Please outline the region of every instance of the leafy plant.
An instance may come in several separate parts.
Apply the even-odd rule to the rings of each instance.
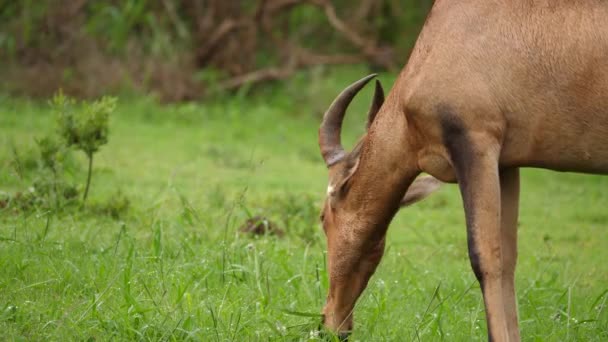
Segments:
[[[66,143],[67,147],[75,146],[75,148],[84,152],[88,159],[88,166],[87,179],[83,199],[83,206],[86,202],[91,182],[93,161],[93,156],[103,145],[107,144],[109,130],[108,123],[110,114],[115,110],[116,104],[116,99],[112,97],[105,97],[91,103],[84,102],[80,107],[81,111],[75,111],[75,101],[65,96],[61,91],[52,98],[51,104],[54,110],[58,114],[59,134]]]
[[[77,165],[71,157],[72,148],[82,151],[88,159],[87,175],[84,193],[82,197],[81,208],[85,205],[90,187],[93,165],[93,156],[103,145],[107,144],[109,131],[108,124],[110,114],[115,110],[116,102],[115,98],[104,97],[97,101],[77,103],[73,99],[66,96],[60,91],[53,98],[50,103],[53,111],[57,118],[57,127],[56,132],[44,136],[35,140],[35,147],[24,151],[18,151],[16,147],[12,144],[11,152],[12,156],[10,164],[21,181],[27,182],[27,190],[20,191],[0,199],[0,206],[4,208],[10,207],[20,211],[29,211],[33,209],[39,209],[57,211],[69,204],[77,203],[81,187],[73,184],[71,175],[77,170]],[[126,211],[129,206],[129,199],[119,191],[106,203],[97,203],[91,208],[94,213],[106,214],[116,218]]]
[[[57,140],[51,137],[43,137],[45,138],[35,140],[40,152],[41,167],[50,170],[51,176],[50,182],[44,182],[46,183],[50,183],[50,187],[55,200],[55,208],[59,208],[59,193],[58,186],[59,178],[58,172],[61,167],[61,162],[62,158],[60,157],[63,147]],[[47,194],[51,193],[49,190]]]
[[[32,182],[25,191],[17,192],[13,195],[6,194],[4,206],[26,211],[35,208],[53,209],[57,210],[61,208],[68,202],[72,202],[78,195],[78,188],[66,180],[65,175],[66,170],[75,167],[70,162],[69,151],[59,138],[53,135],[48,135],[35,140],[35,147],[24,151],[18,151],[16,147],[12,145],[12,158],[11,163],[20,180],[31,180]]]

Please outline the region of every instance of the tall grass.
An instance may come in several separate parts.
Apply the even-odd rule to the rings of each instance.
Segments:
[[[147,99],[121,100],[111,123],[109,144],[98,153],[95,192],[91,193],[91,202],[109,197],[118,189],[132,201],[129,211],[117,219],[90,210],[53,213],[40,210],[22,211],[7,207],[0,209],[0,329],[5,340],[130,340],[271,341],[319,340],[316,330],[328,285],[324,236],[317,222],[327,175],[316,148],[317,108],[328,101],[322,91],[301,88],[324,100],[306,102],[285,96],[289,89],[260,99],[227,100],[215,103],[160,106]],[[606,178],[532,170],[523,171],[520,229],[520,254],[517,283],[522,334],[526,341],[608,340],[608,275],[604,261],[607,243]],[[486,340],[482,297],[468,263],[462,206],[456,187],[447,187],[427,200],[397,215],[389,231],[386,255],[355,310],[355,341],[447,340],[452,341]],[[5,98],[0,111],[0,193],[13,194],[28,187],[35,169],[28,167],[34,136],[48,128],[52,118],[46,105]],[[251,215],[264,215],[287,232],[284,239],[269,235],[249,236],[238,232],[240,225]],[[364,126],[367,101],[358,100],[350,112],[344,133],[346,142],[353,142]],[[81,179],[86,171],[86,160],[77,154],[74,178]],[[340,75],[326,84],[341,82]]]

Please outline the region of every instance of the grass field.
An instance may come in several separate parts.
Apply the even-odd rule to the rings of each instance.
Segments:
[[[283,89],[245,99],[237,96],[203,104],[159,105],[151,99],[123,97],[110,121],[110,143],[96,155],[90,197],[91,203],[108,201],[119,190],[131,201],[128,211],[117,219],[88,209],[53,212],[38,210],[24,212],[0,208],[0,331],[3,340],[102,340],[290,341],[315,339],[311,332],[317,326],[328,283],[325,262],[325,240],[317,219],[326,184],[326,171],[318,152],[316,133],[322,111],[340,89],[358,76],[338,74],[328,80],[306,76]],[[521,330],[525,341],[608,341],[608,178],[534,170],[523,171],[517,282]],[[356,308],[354,341],[459,341],[486,340],[486,330],[481,295],[468,262],[462,205],[456,186],[447,186],[429,199],[398,214],[390,227],[385,257]],[[29,188],[36,174],[34,138],[54,130],[54,120],[46,104],[0,97],[0,191],[10,194]],[[286,231],[286,237],[265,236],[251,237],[238,233],[239,226],[251,215],[265,215]],[[352,107],[345,128],[345,141],[351,144],[363,131],[365,111],[370,94],[368,88]],[[75,171],[69,176],[82,184],[86,175],[85,158],[74,152]],[[21,175],[15,169],[15,157],[22,163]],[[385,84],[391,84],[390,76],[381,77]]]

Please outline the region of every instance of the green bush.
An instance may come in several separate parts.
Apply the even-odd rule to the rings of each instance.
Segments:
[[[74,99],[67,97],[60,90],[49,103],[57,119],[57,127],[56,131],[35,140],[35,148],[22,154],[13,145],[11,165],[21,180],[30,182],[26,189],[11,195],[6,194],[0,197],[0,209],[11,208],[20,211],[30,211],[36,209],[57,211],[78,203],[83,208],[87,199],[93,172],[93,155],[108,142],[109,128],[109,117],[116,107],[116,99],[107,97],[91,102],[76,103]],[[117,218],[128,209],[130,201],[118,190],[115,195],[103,202],[98,202],[91,208],[91,212],[103,214]],[[71,175],[75,173],[74,161],[71,155],[73,150],[80,150],[86,155],[88,162],[87,176],[81,201],[77,200],[83,188],[73,183]]]
[[[110,114],[115,110],[116,104],[116,98],[110,97],[104,97],[99,100],[89,103],[83,102],[80,108],[75,109],[75,101],[65,96],[61,91],[52,98],[51,104],[58,117],[59,134],[64,140],[67,147],[74,147],[78,150],[84,152],[88,160],[88,170],[85,190],[82,201],[84,205],[88,196],[92,176],[93,156],[99,149],[103,145],[107,144],[109,131],[108,123]]]

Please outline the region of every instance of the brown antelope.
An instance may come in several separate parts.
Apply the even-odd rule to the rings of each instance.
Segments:
[[[319,129],[319,146],[329,170],[329,185],[322,215],[323,226],[327,239],[330,286],[323,314],[324,326],[345,337],[353,326],[352,314],[355,303],[383,255],[386,229],[399,207],[416,202],[438,188],[441,182],[458,183],[465,212],[470,263],[483,292],[489,339],[496,341],[519,341],[514,275],[517,253],[517,230],[520,166],[589,173],[608,173],[608,1],[590,0],[515,0],[511,1],[437,0],[426,21],[407,64],[400,74],[386,100],[378,82],[368,117],[368,131],[349,154],[340,144],[340,131],[346,109],[353,97],[374,75],[368,76],[346,88],[331,104]],[[415,179],[422,172],[432,175]]]

